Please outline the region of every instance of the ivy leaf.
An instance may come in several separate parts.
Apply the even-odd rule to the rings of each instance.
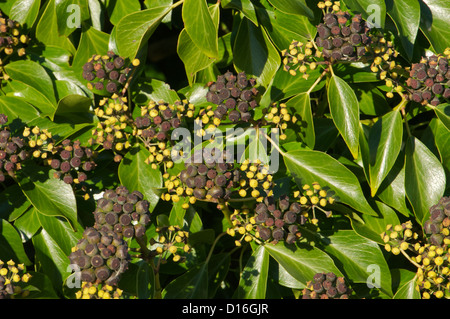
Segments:
[[[16,229],[7,221],[3,219],[0,219],[0,260],[7,261],[12,259],[16,262],[23,263],[27,265],[31,265],[31,262],[27,256],[20,236]]]
[[[446,181],[445,172],[440,161],[436,157],[420,140],[413,136],[407,139],[405,155],[405,183],[406,195],[414,210],[415,217],[421,225],[429,215],[429,208],[433,205],[438,202],[443,195],[445,189]]]
[[[155,189],[162,187],[162,176],[160,171],[151,168],[151,165],[145,163],[145,160],[150,156],[150,152],[142,146],[138,146],[128,151],[119,165],[118,173],[121,183],[131,191],[138,190],[143,194],[145,199],[149,201],[150,205],[150,210],[153,210],[160,198]]]
[[[361,13],[363,19],[373,24],[379,24],[376,28],[384,28],[386,12],[386,6],[384,0],[344,0],[345,5],[354,13]]]
[[[285,13],[306,16],[311,19],[315,18],[314,17],[314,14],[312,10],[308,7],[305,0],[298,0],[294,1],[286,0],[269,0],[270,3],[277,9]]]
[[[269,244],[264,245],[264,247],[275,260],[293,277],[304,285],[306,286],[307,282],[311,280],[316,273],[321,272],[325,273],[330,272],[334,272],[337,276],[342,276],[341,272],[335,265],[331,257],[321,250],[317,248],[308,246],[308,248],[300,244],[294,245],[287,245],[283,242],[279,242],[275,245]]]
[[[264,246],[260,245],[249,258],[241,274],[238,287],[234,297],[242,299],[263,299],[266,297],[269,263],[269,258],[270,256]]]
[[[414,1],[406,0],[388,0],[386,2],[388,13],[391,17],[395,24],[397,29],[400,36],[400,40],[407,56],[411,61],[414,49],[414,45],[417,35],[419,29],[420,21],[421,10],[420,6],[419,1],[413,0]]]
[[[306,144],[313,150],[315,143],[315,135],[313,119],[311,108],[310,95],[307,93],[302,93],[290,99],[286,103],[286,107],[293,109],[296,114],[298,114],[298,120],[297,124],[301,135]]]
[[[116,26],[116,38],[121,40],[117,42],[118,54],[124,57],[127,57],[131,59],[135,58],[141,47],[145,44],[161,22],[164,17],[170,12],[172,7],[168,5],[169,6],[160,6],[132,13],[125,16],[120,20]]]
[[[182,9],[182,17],[186,31],[192,41],[206,57],[218,59],[218,40],[217,27],[214,22],[208,7],[206,0],[185,0]]]
[[[358,157],[359,145],[359,104],[355,94],[351,87],[343,80],[340,77],[333,75],[330,80],[328,90],[328,100],[332,118],[336,126],[347,145],[351,153],[355,159]]]
[[[247,75],[255,77],[260,85],[267,87],[278,69],[280,65],[281,59],[277,50],[269,39],[264,29],[258,28],[249,20],[245,18],[240,23],[235,40],[233,50],[234,63],[235,67],[238,72],[245,71]]]
[[[342,268],[347,278],[353,282],[358,283],[364,283],[368,282],[368,278],[373,274],[372,266],[376,266],[378,270],[373,279],[379,279],[379,289],[388,295],[392,296],[390,271],[382,252],[378,244],[366,238],[360,236],[352,230],[340,230],[327,237],[321,242],[326,244],[324,246],[324,251],[333,256],[342,264]]]
[[[400,151],[402,145],[403,129],[401,116],[399,111],[395,110],[382,117],[375,123],[370,131],[368,144],[370,156],[369,161],[369,180],[372,196],[375,195],[382,182],[393,166]]]
[[[357,178],[349,169],[327,154],[319,151],[303,150],[295,150],[283,154],[285,163],[289,171],[301,188],[303,184],[311,184],[316,181],[323,187],[329,187],[337,196],[339,201],[352,207],[358,211],[377,216],[365,198],[359,182]]]
[[[436,52],[441,54],[448,47],[450,47],[450,29],[448,26],[448,17],[450,14],[450,2],[443,0],[420,0],[420,5],[421,17],[420,28],[430,42]]]
[[[9,16],[12,20],[19,22],[20,24],[28,29],[31,29],[38,16],[39,12],[40,4],[40,0],[16,0],[13,4],[10,11]]]

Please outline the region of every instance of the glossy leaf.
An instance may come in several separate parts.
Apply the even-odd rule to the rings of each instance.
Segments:
[[[375,195],[382,182],[393,166],[396,160],[402,146],[403,128],[402,119],[399,111],[395,110],[381,117],[373,126],[370,131],[368,144],[370,156],[369,161],[369,170],[370,184],[372,196]]]
[[[420,28],[430,42],[436,52],[441,53],[448,47],[450,47],[450,29],[448,26],[448,17],[450,14],[450,3],[445,0],[420,0],[421,19]]]
[[[335,124],[340,133],[347,145],[355,160],[358,156],[359,142],[359,104],[355,94],[351,87],[343,80],[337,76],[332,76],[329,83],[328,90],[328,100],[332,117]]]
[[[414,137],[410,137],[407,141],[406,147],[405,172],[405,186],[407,198],[413,207],[415,216],[417,221],[422,224],[429,215],[429,208],[433,205],[438,202],[443,195],[446,183],[446,178],[444,170],[441,163],[429,149],[418,139]]]
[[[416,290],[417,282],[416,273],[403,269],[397,269],[394,271],[398,272],[398,277],[399,282],[397,291],[393,297],[393,299],[421,299],[420,292]]]
[[[27,265],[31,265],[31,262],[27,256],[20,236],[16,229],[10,223],[3,219],[0,219],[0,260],[5,262],[12,259],[17,263],[23,263]]]
[[[270,3],[276,8],[281,11],[285,13],[291,14],[302,15],[309,17],[308,18],[312,19],[314,18],[314,14],[312,10],[308,7],[306,1],[304,0],[291,1],[289,0],[269,0]]]
[[[255,10],[255,7],[251,1],[252,0],[223,0],[219,2],[221,3],[221,4],[224,9],[234,9],[238,10],[242,12],[244,16],[254,23],[257,27],[259,25]]]
[[[40,92],[52,103],[56,103],[55,94],[52,81],[49,75],[44,68],[37,63],[32,61],[17,61],[9,63],[5,66],[5,70],[10,77],[14,80],[20,81],[31,86]]]
[[[155,290],[155,278],[153,270],[147,262],[141,261],[137,263],[138,267],[136,277],[136,289],[137,293],[136,294],[138,299],[150,299],[154,296]]]
[[[10,18],[16,21],[30,29],[34,24],[38,16],[40,4],[41,0],[15,0],[12,6],[9,14]]]
[[[439,119],[445,126],[449,131],[450,129],[450,104],[447,103],[443,103],[434,108],[435,113]]]
[[[420,5],[419,1],[413,0],[414,1],[402,0],[388,0],[386,2],[388,13],[394,22],[397,28],[398,32],[400,36],[400,40],[408,58],[412,59],[415,41],[419,30],[421,11]]]
[[[191,267],[187,272],[170,282],[164,289],[162,294],[164,299],[206,299],[208,295],[208,265],[205,263],[203,263],[198,265]]]
[[[291,245],[287,246],[284,242],[280,242],[275,245],[269,244],[263,246],[275,260],[294,278],[306,286],[306,283],[311,280],[316,273],[321,272],[327,273],[328,272],[334,272],[338,277],[341,273],[332,260],[326,253],[319,249],[314,247],[307,248],[301,245]]]
[[[375,264],[378,273],[374,274],[379,276],[379,289],[388,295],[392,296],[391,283],[391,279],[389,267],[378,244],[360,236],[351,230],[340,230],[327,237],[321,242],[325,242],[324,250],[342,263],[342,267],[348,279],[356,283],[368,283],[373,271],[372,268]]]
[[[235,40],[233,49],[234,65],[238,72],[245,71],[247,75],[255,77],[260,85],[265,86],[269,84],[279,67],[281,60],[278,52],[269,39],[264,29],[258,28],[249,20],[245,18],[241,21]]]
[[[107,0],[106,3],[106,8],[108,13],[109,19],[113,25],[116,25],[123,17],[127,15],[135,12],[140,11],[141,7],[139,1],[121,0]]]
[[[128,57],[132,59],[136,56],[141,47],[145,44],[162,20],[171,10],[171,6],[159,6],[129,14],[121,19],[117,25],[116,33],[116,37],[122,40],[117,42],[118,54],[124,57]]]
[[[235,298],[246,299],[264,299],[266,294],[267,286],[269,263],[269,254],[264,246],[259,246],[248,260],[241,274],[239,285],[235,294]]]
[[[156,192],[156,188],[162,187],[162,176],[160,171],[151,168],[151,165],[145,163],[145,160],[150,156],[150,152],[146,149],[142,147],[136,147],[129,151],[125,156],[119,166],[118,173],[119,178],[122,184],[130,190],[137,190],[143,193],[145,198],[150,202],[150,210],[153,210],[159,200],[159,197]]]
[[[210,12],[208,8],[206,0],[185,0],[182,9],[182,16],[186,32],[193,43],[206,57],[213,58],[218,58],[218,40],[217,27],[216,27]]]
[[[313,119],[311,108],[310,96],[306,93],[302,93],[290,99],[286,103],[287,107],[294,110],[295,114],[298,119],[297,125],[302,138],[309,147],[313,150],[315,143],[315,135]]]
[[[26,175],[19,183],[22,190],[25,195],[35,208],[42,214],[47,216],[60,217],[64,218],[71,223],[71,227],[74,228],[77,223],[77,208],[75,196],[71,185],[64,183],[62,180],[51,178],[43,172],[32,166],[26,168]]]
[[[291,151],[284,154],[284,161],[290,173],[294,178],[301,188],[303,184],[311,184],[316,181],[323,187],[329,187],[336,195],[339,201],[352,207],[360,212],[374,215],[375,213],[366,200],[363,193],[359,182],[355,175],[347,168],[329,155],[318,151],[299,150],[297,151]]]

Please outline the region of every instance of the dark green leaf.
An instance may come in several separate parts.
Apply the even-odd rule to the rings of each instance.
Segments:
[[[314,18],[314,14],[312,10],[308,7],[305,0],[289,1],[291,0],[269,0],[270,3],[276,8],[281,11],[285,13],[292,14],[307,16],[308,18],[312,19]]]
[[[450,29],[448,26],[448,17],[450,14],[450,2],[443,0],[420,0],[421,19],[420,24],[420,28],[426,36],[437,53],[441,53],[448,47],[450,47]]]
[[[420,140],[414,137],[410,137],[407,142],[406,146],[405,175],[405,183],[406,195],[414,209],[414,213],[418,222],[422,224],[429,215],[429,208],[433,205],[438,202],[443,195],[445,189],[446,181],[445,172],[440,161],[435,156]]]
[[[343,165],[327,154],[317,151],[300,150],[296,151],[291,151],[284,154],[284,160],[289,171],[301,188],[303,184],[311,184],[316,181],[323,187],[329,187],[336,195],[339,201],[346,204],[363,213],[375,215],[375,213],[366,200],[362,191],[359,181],[353,173]]]
[[[336,76],[332,76],[329,83],[328,92],[328,100],[332,117],[335,124],[340,133],[347,145],[355,160],[358,156],[359,142],[359,104],[355,94],[351,87],[342,79]]]
[[[269,263],[269,254],[264,246],[260,245],[253,253],[248,260],[241,274],[239,285],[235,294],[235,298],[246,299],[263,299],[266,297]]]
[[[372,24],[374,24],[378,28],[384,28],[386,12],[386,8],[385,1],[383,0],[344,0],[345,5],[354,13],[361,13],[363,18]]]
[[[315,143],[315,135],[313,119],[311,108],[310,97],[308,93],[302,93],[290,99],[286,103],[287,107],[293,109],[295,113],[298,120],[295,124],[299,127],[299,131],[302,136],[303,141],[313,150]]]
[[[156,188],[162,187],[162,176],[160,171],[151,168],[151,165],[145,163],[145,160],[150,156],[150,152],[143,147],[136,147],[127,152],[119,166],[118,175],[122,185],[126,186],[131,191],[137,190],[143,193],[145,198],[150,202],[150,210],[153,210],[159,200],[159,197],[156,192]]]
[[[27,265],[31,265],[31,262],[27,256],[20,236],[16,229],[10,223],[3,219],[0,219],[0,260],[5,262],[11,259],[17,263],[23,263]]]

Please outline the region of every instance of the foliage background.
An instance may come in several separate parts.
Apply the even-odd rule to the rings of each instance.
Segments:
[[[222,214],[211,204],[192,206],[186,211],[170,203],[159,201],[155,191],[163,186],[162,174],[142,164],[143,152],[128,153],[129,165],[114,163],[112,153],[104,152],[99,159],[101,164],[89,181],[93,193],[122,184],[151,196],[154,220],[180,221],[192,233],[194,252],[184,264],[169,263],[160,269],[159,278],[165,298],[297,298],[308,281],[318,271],[333,271],[347,278],[361,297],[402,298],[421,298],[414,288],[416,268],[401,256],[394,256],[384,251],[380,235],[387,225],[411,220],[420,228],[429,216],[429,207],[449,193],[450,153],[449,142],[450,116],[448,104],[433,108],[408,102],[403,115],[396,106],[402,101],[399,94],[390,99],[384,94],[390,90],[366,64],[336,64],[333,78],[325,77],[314,86],[323,69],[309,71],[309,78],[293,77],[282,69],[281,51],[289,47],[292,40],[305,41],[314,40],[322,14],[315,1],[249,0],[227,0],[217,1],[187,0],[176,2],[169,0],[68,0],[64,1],[9,0],[0,4],[3,12],[22,24],[32,40],[24,58],[4,63],[3,72],[9,76],[1,82],[0,112],[8,115],[13,130],[19,132],[24,126],[46,128],[61,140],[69,138],[87,142],[98,121],[92,111],[99,99],[88,89],[81,75],[83,65],[90,56],[112,50],[126,58],[139,58],[141,63],[128,92],[130,103],[164,100],[169,103],[186,98],[198,109],[206,105],[206,84],[227,70],[242,71],[256,78],[261,93],[260,108],[268,107],[274,102],[285,102],[308,122],[300,137],[291,131],[282,143],[282,167],[275,177],[279,184],[290,183],[285,176],[302,176],[302,183],[319,182],[336,190],[342,201],[333,207],[333,218],[324,220],[311,243],[300,243],[291,247],[282,244],[248,245],[235,249],[233,238],[218,235],[228,228]],[[85,200],[69,186],[45,176],[46,170],[26,168],[23,180],[5,183],[0,194],[0,258],[24,263],[33,276],[32,298],[62,298],[72,296],[64,287],[64,280],[69,276],[67,257],[86,226],[92,224],[93,200]],[[381,10],[381,27],[392,35],[402,66],[412,65],[430,52],[441,53],[450,45],[450,2],[442,0],[346,0],[340,3],[368,18],[367,5],[376,4]],[[128,295],[144,299],[155,295],[154,274],[150,266],[139,260],[134,260],[120,284]],[[381,289],[369,290],[365,284],[373,264],[380,266]],[[69,3],[81,8],[81,27],[71,27],[67,24]],[[342,126],[350,128],[349,138],[338,129]],[[354,119],[344,116],[342,112],[352,112]],[[381,120],[388,125],[380,127],[375,120]],[[364,151],[376,160],[368,161]],[[373,138],[377,133],[382,140],[378,142]]]

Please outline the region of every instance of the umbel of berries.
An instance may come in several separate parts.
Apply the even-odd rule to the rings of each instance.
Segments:
[[[214,124],[217,126],[223,120],[227,119],[233,123],[242,122],[248,122],[252,117],[251,111],[257,106],[258,91],[255,87],[256,83],[256,79],[252,78],[248,79],[245,72],[241,72],[236,75],[229,71],[224,74],[218,76],[216,81],[208,84],[208,91],[206,95],[207,101],[218,106],[212,111],[212,115],[205,112],[199,116],[207,116],[214,119]]]
[[[25,50],[26,44],[30,41],[27,35],[22,33],[20,24],[6,16],[0,11],[0,48],[1,54],[0,56],[3,60],[6,56],[10,56],[16,53],[20,57],[25,55]],[[0,62],[1,65],[1,59]]]
[[[441,55],[433,55],[422,58],[420,62],[412,65],[410,72],[410,76],[406,83],[410,93],[410,99],[415,102],[425,105],[429,103],[434,106],[450,101],[450,73],[449,62],[447,58]]]
[[[347,299],[351,296],[352,291],[347,285],[343,277],[339,277],[332,272],[327,273],[316,273],[313,278],[313,280],[307,283],[307,287],[302,291],[302,299]]]
[[[114,190],[108,190],[104,191],[102,198],[98,199],[96,208],[94,212],[95,223],[94,227],[99,230],[106,231],[111,231],[120,236],[125,238],[142,237],[145,233],[146,227],[150,221],[149,210],[149,202],[143,198],[143,194],[138,191],[131,192],[124,186],[120,185]]]
[[[211,200],[226,199],[230,198],[232,190],[238,185],[240,173],[238,169],[234,169],[234,161],[228,153],[214,148],[206,148],[202,150],[195,150],[189,161],[185,161],[185,169],[180,172],[180,179],[185,188],[181,188],[171,191],[176,191],[178,195],[183,195],[183,191],[192,198],[201,200],[206,199]]]
[[[69,139],[65,139],[62,143],[54,147],[52,153],[53,155],[48,160],[49,164],[54,171],[54,177],[62,179],[67,184],[86,182],[88,172],[94,170],[96,166],[94,159],[95,155],[91,149],[87,147],[83,147],[79,141],[72,141]]]
[[[442,197],[436,205],[431,206],[429,211],[430,215],[429,219],[424,222],[423,227],[424,231],[427,236],[427,241],[431,244],[438,247],[450,245],[450,197]]]
[[[317,27],[318,36],[316,38],[316,42],[317,46],[323,48],[322,52],[324,59],[331,59],[335,61],[358,61],[365,55],[367,46],[371,43],[370,30],[366,22],[362,18],[360,14],[357,14],[352,17],[348,12],[339,11],[326,13],[323,18],[323,23],[320,23]]]
[[[129,259],[128,246],[124,239],[118,234],[112,231],[98,230],[93,227],[87,227],[83,233],[83,237],[78,241],[77,245],[73,247],[72,252],[69,256],[70,263],[77,266],[80,272],[80,277],[81,281],[91,283],[104,283],[108,285],[115,286],[118,284],[121,274],[128,269],[128,263]]]
[[[261,203],[257,203],[255,210],[255,219],[258,236],[261,240],[278,242],[283,240],[290,244],[294,243],[301,235],[298,226],[306,223],[306,218],[302,214],[301,204],[297,202],[290,202],[288,196],[285,195],[276,200],[273,196],[266,196]]]
[[[106,96],[114,93],[118,93],[123,89],[132,68],[128,66],[124,58],[117,55],[114,52],[110,51],[105,55],[94,54],[83,66],[83,78],[88,82],[87,87],[95,93],[97,94]]]
[[[11,135],[10,129],[7,125],[8,119],[6,115],[0,113],[0,182],[4,182],[7,175],[14,177],[16,173],[21,167],[21,162],[27,158],[28,158],[28,152],[24,149],[25,144],[23,139]]]

